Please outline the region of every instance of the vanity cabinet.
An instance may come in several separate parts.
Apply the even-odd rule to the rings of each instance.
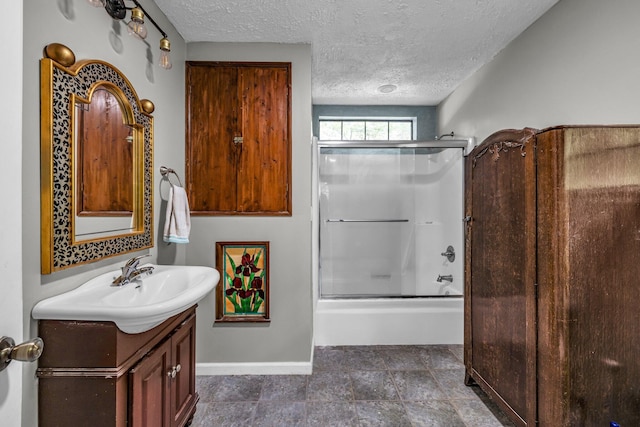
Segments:
[[[184,312],[172,317],[153,329],[139,334],[127,334],[119,330],[113,322],[63,321],[39,320],[39,332],[45,343],[46,348],[39,362],[37,373],[39,380],[39,427],[56,426],[80,426],[84,425],[112,427],[182,427],[190,424],[196,409],[198,398],[195,388],[195,306]]]
[[[491,136],[471,152],[466,163],[465,360],[466,384],[477,383],[518,426],[606,426],[613,420],[623,426],[640,425],[640,336],[638,332],[640,289],[640,128],[628,126],[559,126],[539,131],[532,129],[500,131]]]

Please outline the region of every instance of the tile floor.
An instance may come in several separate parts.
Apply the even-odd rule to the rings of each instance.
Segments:
[[[310,426],[350,427],[381,426],[397,427],[408,426],[496,427],[513,426],[479,388],[465,386],[461,346],[435,345],[431,346],[367,346],[315,347],[313,375],[285,375],[197,376],[197,388],[200,398],[192,427],[237,426],[249,427],[266,426],[279,427]]]

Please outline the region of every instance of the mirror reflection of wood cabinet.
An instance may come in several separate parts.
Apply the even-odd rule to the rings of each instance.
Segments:
[[[100,88],[93,91],[90,104],[77,103],[76,119],[77,123],[78,174],[79,178],[77,185],[78,196],[77,215],[99,215],[131,216],[134,206],[133,173],[134,169],[133,150],[134,144],[132,130],[127,124],[118,98],[106,88]]]
[[[640,128],[631,126],[563,126],[543,130],[502,131],[492,135],[469,154],[466,167],[466,202],[467,230],[465,276],[465,363],[467,383],[477,382],[518,426],[607,426],[613,421],[623,426],[640,426],[640,368],[639,300],[640,248]]]
[[[193,215],[291,215],[291,99],[290,95],[291,77],[291,63],[238,63],[216,62],[188,62],[186,70],[187,101],[186,174],[190,207]]]
[[[127,334],[121,331],[111,322],[88,322],[39,320],[39,333],[47,345],[36,372],[39,379],[38,398],[39,426],[82,426],[86,425],[111,427],[144,426],[182,427],[190,424],[196,409],[198,398],[195,388],[195,306],[173,317],[153,329],[139,334]]]

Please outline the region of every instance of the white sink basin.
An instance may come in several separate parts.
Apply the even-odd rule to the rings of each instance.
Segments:
[[[194,305],[214,289],[220,278],[219,272],[213,268],[197,266],[155,266],[152,274],[139,276],[139,278],[121,287],[111,286],[114,278],[120,275],[120,270],[98,276],[73,290],[41,301],[33,308],[32,315],[34,319],[102,321],[113,321],[122,332],[133,334],[144,332],[158,325],[170,317],[179,313]]]

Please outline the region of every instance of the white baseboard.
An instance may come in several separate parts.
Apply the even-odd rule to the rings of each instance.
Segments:
[[[312,372],[312,361],[307,362],[277,362],[255,363],[196,363],[196,375],[200,376],[215,375],[310,375]]]

